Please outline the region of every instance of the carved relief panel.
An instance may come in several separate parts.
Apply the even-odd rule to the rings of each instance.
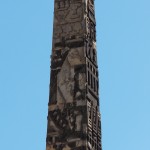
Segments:
[[[73,39],[77,39],[80,37],[82,37],[83,39],[84,33],[84,19],[83,15],[84,7],[84,3],[81,1],[83,0],[58,0],[60,1],[55,1],[55,9],[54,26],[54,34],[53,38],[55,39],[54,42],[58,42],[56,41],[63,39],[61,38],[65,38],[65,40]]]
[[[96,45],[96,29],[94,6],[94,0],[55,0],[54,23],[53,42],[53,46],[51,58],[51,69],[49,103],[48,119],[47,138],[47,150],[88,150],[101,150],[99,143],[101,142],[101,136],[99,135],[101,131],[99,128],[100,124],[100,116],[98,112],[98,104],[99,106],[98,97],[98,79]]]

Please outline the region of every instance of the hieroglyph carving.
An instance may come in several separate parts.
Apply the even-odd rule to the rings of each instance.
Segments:
[[[51,63],[51,68],[50,87],[48,116],[47,137],[46,142],[47,140],[46,150],[101,150],[101,136],[99,107],[98,96],[98,74],[97,65],[96,42],[96,27],[94,9],[94,0],[55,0],[54,21],[53,44],[52,48]]]

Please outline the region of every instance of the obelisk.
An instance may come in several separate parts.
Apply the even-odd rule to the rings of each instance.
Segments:
[[[97,62],[96,39],[96,26],[95,17],[94,0],[54,0],[54,14],[53,35],[53,39],[51,61],[50,88],[48,111],[47,137],[46,142],[46,150],[102,150],[101,145],[101,121],[99,109],[99,93],[98,70]]]

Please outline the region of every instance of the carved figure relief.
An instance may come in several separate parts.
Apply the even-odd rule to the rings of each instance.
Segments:
[[[65,0],[61,1],[57,1],[56,3],[56,7],[57,9],[55,11],[55,19],[57,19],[57,23],[62,24],[66,23],[67,21],[67,23],[78,22],[80,21],[81,22],[83,18],[83,6],[82,1],[66,1],[68,0],[64,1]]]
[[[98,104],[97,102],[98,98],[98,89],[96,48],[96,28],[95,19],[94,4],[94,0],[55,0],[54,21],[53,46],[52,54],[51,59],[51,77],[49,103],[48,121],[47,138],[47,150],[101,150],[101,145],[99,145],[101,139],[100,135],[101,130],[99,130],[100,122],[100,118],[96,108]]]
[[[82,21],[83,17],[83,7],[82,3],[78,3],[70,5],[70,10],[68,11],[68,15],[66,16],[66,20],[69,22],[77,22]]]
[[[81,37],[82,39],[83,37],[84,29],[82,23],[76,22],[77,23],[72,23],[68,25],[66,25],[56,26],[56,30],[58,31],[54,32],[54,36],[55,40],[60,40],[58,41],[62,40],[62,39],[64,36],[66,41],[72,39],[74,40],[75,39],[79,40],[77,39]]]
[[[76,37],[72,39],[77,39],[78,39],[79,35],[81,37],[83,37],[84,32],[83,19],[83,10],[84,6],[81,0],[58,0],[60,1],[56,1],[55,4],[56,9],[55,10],[54,27],[54,38],[57,42],[58,38],[60,40],[64,37],[66,41],[67,39],[69,40],[73,38],[71,37]]]
[[[76,146],[82,146],[84,142],[81,140],[84,140],[86,137],[86,130],[84,129],[84,125],[86,125],[86,122],[82,119],[85,117],[86,107],[87,106],[81,107],[70,106],[64,105],[64,107],[60,108],[58,107],[60,106],[55,106],[49,113],[49,119],[48,126],[51,130],[48,131],[51,133],[49,137],[48,135],[47,142],[51,145],[53,145],[53,148],[56,148],[54,144],[55,143],[60,141],[64,143],[62,146],[62,148],[66,147],[72,148]],[[66,141],[69,144],[65,144]],[[56,145],[59,146],[60,146],[60,144]]]
[[[89,60],[95,64],[96,66],[97,64],[97,59],[96,50],[96,46],[95,42],[90,43],[92,42],[87,42],[86,45],[86,55],[89,59]]]
[[[80,49],[74,49],[76,48],[72,49],[69,53],[67,58],[68,60],[68,62],[71,67],[74,66],[79,65],[84,63],[84,61],[82,57],[82,55],[80,55],[79,50],[82,50]]]

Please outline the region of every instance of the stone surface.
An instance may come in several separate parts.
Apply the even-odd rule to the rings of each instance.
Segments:
[[[54,19],[53,42],[51,61],[50,93],[49,98],[48,121],[47,129],[46,150],[101,150],[101,122],[99,110],[98,82],[98,70],[97,66],[96,45],[96,27],[94,9],[94,0],[55,0]]]

